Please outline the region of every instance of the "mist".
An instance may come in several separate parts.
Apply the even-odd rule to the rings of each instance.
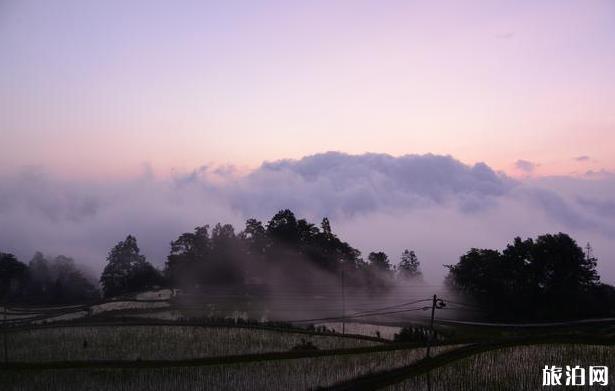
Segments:
[[[610,239],[615,233],[615,204],[615,175],[607,172],[591,172],[581,176],[514,179],[493,170],[485,164],[467,165],[450,156],[430,155],[407,155],[398,157],[382,154],[351,155],[330,152],[292,160],[268,162],[246,175],[231,167],[200,167],[191,172],[173,174],[165,178],[154,177],[148,170],[136,178],[112,181],[64,180],[46,172],[44,168],[28,168],[0,178],[0,250],[17,254],[20,260],[27,262],[37,250],[51,255],[64,254],[96,271],[101,271],[109,248],[130,233],[137,237],[142,251],[154,265],[163,266],[169,251],[169,242],[197,226],[219,222],[228,223],[240,229],[247,218],[267,219],[280,209],[288,208],[313,222],[328,216],[336,233],[364,254],[381,249],[396,263],[404,247],[415,250],[421,262],[425,280],[431,284],[438,284],[447,271],[442,265],[455,263],[462,254],[473,247],[502,248],[516,236],[528,237],[549,232],[567,232],[582,245],[590,241],[599,260],[598,270],[604,282],[615,282],[615,266],[612,261],[615,245]]]

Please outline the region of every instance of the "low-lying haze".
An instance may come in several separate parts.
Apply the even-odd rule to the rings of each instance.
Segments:
[[[335,152],[306,156],[302,159],[267,162],[248,174],[241,173],[232,166],[199,168],[164,179],[153,176],[148,170],[134,179],[103,182],[61,179],[38,168],[26,168],[18,173],[0,178],[0,251],[13,252],[23,261],[28,261],[37,249],[52,254],[65,254],[99,271],[110,248],[129,233],[137,236],[142,250],[151,262],[161,267],[169,251],[169,242],[198,225],[226,222],[241,230],[247,217],[255,217],[265,221],[280,209],[289,208],[299,215],[317,223],[324,215],[330,218],[335,232],[366,255],[369,251],[384,250],[395,263],[404,248],[414,249],[418,254],[427,281],[439,282],[446,271],[441,265],[455,263],[460,255],[472,247],[502,248],[516,236],[527,237],[549,232],[566,232],[578,240],[580,245],[591,242],[603,282],[615,283],[615,265],[612,261],[615,245],[610,239],[615,235],[615,175],[607,172],[596,172],[574,177],[548,177],[515,179],[495,171],[485,164],[467,165],[450,156],[434,155],[408,155],[397,157],[384,154],[351,155]]]

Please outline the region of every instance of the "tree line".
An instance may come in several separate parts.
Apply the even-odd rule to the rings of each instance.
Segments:
[[[129,235],[108,252],[104,269],[97,284],[85,278],[74,261],[61,255],[49,261],[38,251],[28,265],[21,262],[12,254],[0,253],[0,297],[7,301],[16,301],[35,304],[70,304],[102,297],[107,298],[159,287],[177,287],[190,290],[205,287],[240,287],[247,284],[266,285],[271,283],[272,271],[277,271],[300,286],[309,288],[311,284],[321,286],[320,282],[314,280],[313,271],[321,272],[320,276],[331,276],[336,280],[343,273],[348,288],[364,289],[371,294],[381,294],[398,281],[422,281],[420,264],[414,251],[406,250],[402,253],[399,264],[395,266],[384,252],[371,252],[364,261],[360,251],[340,239],[332,230],[328,219],[324,218],[319,226],[302,219],[297,219],[292,211],[286,209],[277,213],[265,224],[255,219],[248,219],[243,230],[237,233],[232,225],[218,223],[212,228],[208,225],[196,227],[193,231],[184,233],[170,243],[170,252],[162,270],[153,266],[140,251],[135,236]]]
[[[588,244],[585,252],[568,234],[559,233],[542,235],[524,240],[518,237],[502,251],[487,249],[472,249],[462,256],[457,264],[445,266],[450,270],[446,280],[450,287],[471,297],[486,314],[489,319],[516,320],[558,320],[615,315],[615,287],[602,283],[596,270],[597,260],[592,254],[591,246]]]
[[[154,267],[139,250],[136,237],[129,235],[109,251],[104,269],[97,284],[86,278],[72,259],[64,256],[48,259],[38,252],[27,265],[19,261],[11,254],[0,253],[0,295],[4,300],[43,304],[63,304],[83,302],[101,297],[112,297],[159,287],[175,287],[197,291],[202,288],[261,286],[280,282],[316,294],[325,280],[338,285],[340,276],[348,289],[354,289],[374,295],[383,295],[398,283],[421,283],[420,263],[414,251],[404,250],[396,266],[383,251],[370,252],[364,260],[360,251],[338,237],[326,217],[317,225],[296,217],[291,210],[278,211],[267,223],[249,218],[239,233],[229,224],[204,225],[182,234],[170,244],[170,251],[162,270]],[[490,249],[472,249],[462,255],[455,265],[447,265],[448,273],[445,282],[448,287],[475,303],[488,319],[511,319],[520,320],[563,319],[615,315],[615,288],[600,282],[596,268],[597,262],[589,248],[585,252],[568,234],[543,235],[533,239],[516,238],[502,251]]]
[[[49,259],[39,252],[35,253],[28,265],[21,262],[12,254],[0,253],[0,297],[8,302],[15,301],[33,304],[49,305],[60,304],[76,304],[96,300],[99,296],[99,292],[94,283],[83,274],[73,259],[62,255]]]
[[[348,287],[359,287],[376,294],[387,288],[395,280],[421,280],[420,264],[414,253],[406,249],[398,266],[393,265],[384,252],[371,252],[365,261],[361,256],[361,252],[339,238],[332,230],[328,219],[324,218],[318,226],[303,219],[297,219],[292,211],[286,209],[277,213],[265,224],[255,219],[248,219],[242,232],[235,233],[233,226],[217,224],[211,229],[207,225],[194,228],[193,232],[183,234],[171,244],[171,249],[163,272],[171,285],[183,287],[210,285],[236,286],[248,283],[263,284],[274,284],[277,275],[282,274],[287,283],[289,279],[297,286],[307,288],[328,276],[334,276],[337,285],[337,276],[343,273]]]

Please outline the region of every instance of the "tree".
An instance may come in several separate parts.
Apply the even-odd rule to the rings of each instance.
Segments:
[[[94,285],[88,280],[76,266],[73,259],[59,254],[53,261],[49,262],[49,279],[45,284],[47,287],[47,296],[45,301],[50,304],[68,304],[83,303],[91,301],[98,297],[98,292]]]
[[[549,319],[576,318],[591,315],[589,302],[596,299],[594,295],[600,285],[596,269],[596,259],[586,255],[573,239],[564,233],[553,235],[549,234],[526,240],[517,238],[502,251],[483,249],[473,249],[461,257],[457,265],[449,265],[449,274],[447,280],[451,286],[474,297],[491,316],[502,318]]]
[[[279,243],[290,245],[294,245],[298,242],[299,238],[298,226],[296,218],[293,212],[288,209],[277,212],[268,223],[266,229],[268,236]]]
[[[368,256],[368,262],[367,267],[364,272],[365,283],[369,292],[372,294],[379,294],[390,287],[394,274],[391,264],[387,255],[383,252],[371,252]]]
[[[324,217],[321,222],[321,227],[323,235],[328,238],[331,238],[333,235],[329,219],[326,217]]]
[[[149,262],[142,260],[133,265],[128,283],[128,288],[125,292],[131,292],[142,291],[166,284],[164,278],[161,272]]]
[[[239,240],[235,234],[233,226],[229,224],[222,225],[218,222],[212,231],[211,240],[211,260],[209,265],[206,265],[206,274],[203,280],[204,283],[219,285],[222,284],[237,284],[242,282],[243,277],[240,262],[241,253],[239,244]]]
[[[26,265],[18,260],[13,254],[0,252],[0,300],[14,300],[19,299],[23,296],[28,277],[28,269]]]
[[[397,269],[398,277],[404,280],[417,280],[421,279],[422,275],[420,268],[420,263],[414,251],[412,251],[405,249],[401,256],[401,260],[399,264]]]
[[[211,239],[209,235],[209,224],[195,228],[193,233],[184,233],[171,243],[171,249],[165,265],[165,273],[169,281],[177,286],[193,286],[199,283],[206,273],[206,267],[211,257],[212,246]]]
[[[269,246],[268,239],[265,228],[261,222],[255,219],[248,219],[244,230],[239,235],[240,239],[247,244],[247,249],[248,256],[256,257],[261,259]]]
[[[120,294],[147,289],[159,284],[162,280],[159,273],[140,253],[136,238],[129,234],[126,239],[118,243],[109,253],[107,260],[107,264],[101,276],[100,281],[103,287],[103,292],[105,297],[115,296]]]
[[[69,304],[86,303],[99,298],[99,293],[92,281],[85,276],[72,258],[62,255],[60,255],[50,260],[46,258],[41,252],[36,252],[28,264],[29,276],[24,301],[31,304]]]
[[[37,251],[29,263],[29,274],[28,293],[29,301],[36,302],[46,302],[49,298],[49,293],[51,289],[52,279],[49,263],[42,253]]]
[[[171,243],[171,250],[166,262],[165,273],[172,283],[187,288],[215,284],[239,284],[252,283],[261,284],[266,281],[275,283],[277,279],[282,279],[285,284],[289,282],[299,284],[307,290],[315,282],[314,273],[324,277],[323,272],[332,274],[337,279],[342,268],[348,286],[364,287],[366,276],[369,272],[360,252],[341,240],[333,233],[329,220],[324,218],[319,227],[305,219],[298,219],[291,210],[285,209],[275,214],[265,225],[256,219],[248,219],[243,231],[236,235],[232,225],[218,223],[210,233],[207,225],[195,228],[194,233],[184,233],[178,239]]]
[[[255,219],[248,219],[243,231],[239,233],[238,237],[240,249],[243,253],[243,258],[242,269],[245,281],[254,282],[261,282],[266,277],[262,267],[267,252],[270,246],[270,242],[265,229],[262,223]]]
[[[274,215],[266,225],[266,233],[270,245],[267,249],[265,256],[266,266],[272,270],[277,270],[276,274],[279,276],[281,271],[284,271],[284,279],[292,278],[297,283],[299,282],[304,283],[308,279],[304,271],[297,268],[298,261],[307,259],[304,253],[306,247],[300,236],[305,234],[305,224],[296,222],[298,221],[292,211],[286,209],[280,211]],[[268,279],[276,278],[275,285],[280,277],[265,277]]]
[[[391,272],[391,264],[387,255],[383,252],[371,252],[368,256],[369,265],[373,269],[379,272]]]

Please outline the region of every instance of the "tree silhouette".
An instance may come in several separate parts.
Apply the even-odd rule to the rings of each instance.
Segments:
[[[100,281],[103,287],[103,292],[105,297],[109,297],[150,288],[161,283],[162,279],[159,273],[140,253],[136,238],[129,234],[126,239],[118,243],[109,253],[107,260],[107,264],[101,276]]]
[[[553,235],[549,234],[526,240],[517,237],[503,252],[486,249],[473,249],[461,257],[457,265],[449,265],[449,275],[447,280],[451,286],[472,296],[483,306],[490,315],[501,318],[550,319],[575,318],[593,315],[597,308],[590,303],[597,299],[596,292],[607,289],[600,284],[596,269],[596,258],[586,256],[583,251],[571,237],[563,233]]]
[[[365,283],[369,292],[375,295],[380,294],[384,291],[389,288],[393,280],[394,271],[387,255],[383,252],[371,252],[368,256],[368,263],[364,274],[365,278]]]
[[[372,252],[368,255],[368,259],[370,267],[380,272],[387,272],[391,271],[391,264],[387,255],[383,252]]]
[[[44,271],[44,264],[47,264],[47,281],[42,282],[45,288],[40,290],[46,290],[45,295],[36,301],[51,304],[63,304],[84,303],[98,298],[98,292],[94,286],[81,272],[76,266],[75,261],[71,258],[61,255],[58,256],[51,261],[42,262],[44,258],[37,257],[38,252],[33,259],[34,263],[39,262],[39,271]],[[31,284],[34,284],[35,269],[31,268]]]
[[[206,267],[206,274],[202,280],[206,283],[219,285],[222,284],[240,284],[243,280],[243,275],[240,263],[241,251],[238,237],[235,234],[233,226],[229,224],[223,225],[219,223],[212,229],[211,242],[211,258],[210,262]]]
[[[405,249],[402,253],[400,262],[397,269],[398,277],[403,280],[419,280],[422,278],[422,274],[420,270],[420,263],[414,251],[409,250]]]
[[[171,242],[171,249],[165,265],[165,272],[167,279],[177,286],[192,286],[200,281],[205,272],[205,267],[211,255],[211,240],[209,234],[209,226],[205,225],[195,228],[193,233],[185,233],[179,236],[177,240]]]
[[[85,303],[98,298],[98,292],[94,285],[80,271],[72,258],[60,255],[50,261],[46,259],[42,253],[36,252],[28,266],[20,262],[11,254],[0,253],[0,298],[32,304],[68,304]]]
[[[29,274],[28,295],[31,301],[38,302],[43,302],[48,300],[50,291],[52,290],[53,278],[51,274],[49,263],[42,253],[37,251],[29,263]]]
[[[26,265],[18,260],[13,254],[0,252],[0,300],[14,300],[22,298],[28,277],[28,269]]]
[[[288,209],[280,211],[274,215],[268,223],[266,229],[268,236],[279,243],[286,245],[296,245],[299,240],[299,227],[294,213]]]

